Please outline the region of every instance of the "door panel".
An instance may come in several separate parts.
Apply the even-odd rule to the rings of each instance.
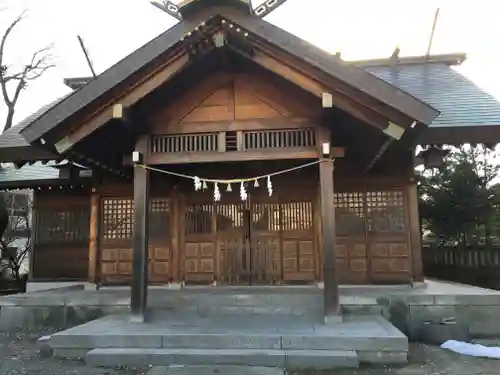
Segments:
[[[256,195],[250,197],[250,239],[251,267],[251,282],[254,284],[274,284],[282,281],[281,268],[281,248],[279,207],[279,203],[260,203],[264,200],[271,201],[270,197]]]
[[[213,282],[216,269],[215,226],[214,228],[214,208],[212,204],[198,203],[185,205],[184,212],[184,221],[185,239],[183,268],[186,281],[208,283]]]
[[[301,282],[314,281],[316,278],[316,255],[314,239],[313,212],[313,206],[312,199],[299,201],[295,200],[280,203],[281,227],[283,246],[283,278],[285,282]]]
[[[370,191],[366,192],[367,230],[368,245],[371,257],[371,267],[370,274],[374,283],[383,283],[408,282],[411,278],[411,264],[406,209],[404,192],[401,190],[388,190],[384,191]]]
[[[129,198],[104,197],[101,201],[101,229],[100,239],[101,255],[101,280],[103,284],[116,283],[128,283],[132,277],[132,246],[133,224],[133,200]],[[169,282],[172,276],[171,263],[170,211],[168,198],[152,198],[150,202],[149,220],[148,275],[150,283],[164,284]]]
[[[270,198],[265,190],[261,192],[249,193],[246,201],[241,201],[238,193],[224,193],[222,201],[216,203],[207,201],[185,206],[185,233],[184,266],[186,281],[213,282],[238,285],[271,284],[286,282],[298,283],[314,281],[317,277],[317,267],[316,263],[317,253],[314,239],[313,212],[312,200],[282,200],[275,193]]]

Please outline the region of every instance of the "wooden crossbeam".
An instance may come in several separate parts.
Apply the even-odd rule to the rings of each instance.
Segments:
[[[389,123],[387,119],[379,113],[351,100],[347,97],[338,92],[327,87],[320,82],[312,78],[305,75],[291,67],[271,57],[259,52],[255,52],[252,60],[261,66],[281,76],[290,82],[304,89],[319,98],[323,99],[325,93],[329,94],[327,98],[332,100],[334,106],[347,112],[361,120],[377,128],[382,131],[388,127]]]

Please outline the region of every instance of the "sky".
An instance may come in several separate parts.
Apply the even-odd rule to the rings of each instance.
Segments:
[[[340,51],[345,60],[388,57],[398,44],[401,49],[400,56],[421,55],[426,53],[436,8],[440,6],[440,14],[432,46],[432,53],[466,52],[469,58],[458,70],[482,87],[500,99],[500,71],[497,67],[500,60],[500,27],[496,27],[500,10],[500,2],[489,0],[421,0],[417,1],[385,0],[288,0],[285,4],[268,16],[266,20],[332,53]],[[90,72],[78,42],[77,34],[83,38],[97,73],[105,70],[176,23],[177,21],[145,0],[0,0],[0,34],[22,10],[27,10],[27,16],[8,41],[6,57],[8,63],[15,66],[29,60],[32,52],[53,43],[52,53],[56,67],[38,80],[30,84],[22,94],[17,107],[15,122],[20,121],[43,105],[70,91],[63,83],[63,78],[89,76]],[[5,107],[0,100],[0,119],[5,118]],[[253,0],[254,7],[260,4],[263,0]]]

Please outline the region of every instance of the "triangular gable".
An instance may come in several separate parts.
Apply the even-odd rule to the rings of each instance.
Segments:
[[[390,106],[420,122],[428,124],[440,113],[436,110],[401,90],[360,69],[350,66],[312,45],[258,18],[247,15],[234,9],[214,8],[213,13],[204,15],[203,23],[188,21],[181,22],[130,55],[69,96],[23,130],[22,135],[31,143],[38,140],[57,127],[64,123],[63,134],[76,125],[66,121],[85,108],[86,113],[99,113],[97,124],[88,128],[85,135],[89,134],[104,124],[105,120],[110,118],[109,104],[104,104],[109,107],[102,107],[102,103],[113,101],[112,97],[108,100],[105,96],[124,89],[132,90],[130,81],[150,72],[143,73],[146,68],[155,70],[155,60],[160,64],[176,53],[189,52],[181,45],[194,30],[201,25],[208,25],[209,21],[220,22],[220,17],[230,22],[232,26],[236,25],[249,32],[251,40],[255,37],[284,50],[314,68],[320,70],[377,100],[383,106]],[[148,83],[147,87],[136,95],[136,99],[149,93],[155,87]],[[72,143],[68,143],[61,149],[68,149]],[[180,50],[175,52],[176,45]],[[74,138],[81,139],[84,135]]]
[[[171,103],[165,110],[161,110],[154,118],[153,123],[156,131],[162,133],[168,127],[183,123],[206,122],[243,121],[251,119],[310,119],[319,115],[320,108],[312,101],[302,100],[295,95],[291,95],[285,89],[266,82],[263,77],[242,73],[234,74],[216,73],[197,85],[188,90],[175,102]]]
[[[250,33],[300,59],[317,69],[344,82],[348,85],[398,110],[417,121],[428,125],[439,115],[439,111],[428,104],[416,98],[410,94],[384,81],[364,70],[348,64],[337,57],[309,43],[290,33],[259,18],[235,12],[222,12],[222,16],[227,17]]]

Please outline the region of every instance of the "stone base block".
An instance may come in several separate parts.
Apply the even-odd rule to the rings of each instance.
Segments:
[[[272,367],[290,370],[328,370],[338,368],[358,368],[359,360],[355,351],[295,350],[295,351],[242,349],[216,350],[172,349],[111,348],[109,349],[94,349],[87,354],[86,363],[96,366],[113,366],[118,363],[129,366],[143,366],[148,365],[159,366],[180,365],[195,366],[206,365],[215,366],[219,365],[228,366],[255,366]]]

